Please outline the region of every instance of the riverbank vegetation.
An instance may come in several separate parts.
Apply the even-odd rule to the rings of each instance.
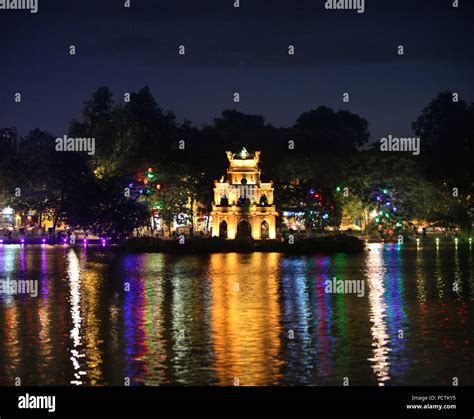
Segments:
[[[371,139],[368,120],[347,111],[338,111],[322,106],[303,112],[290,127],[279,128],[267,123],[263,116],[246,114],[233,110],[226,110],[209,125],[198,127],[187,121],[179,122],[175,114],[161,108],[147,87],[132,93],[128,102],[115,98],[107,87],[95,91],[83,107],[81,119],[70,121],[67,135],[74,138],[95,138],[95,154],[55,151],[55,137],[63,137],[64,133],[53,134],[36,129],[14,142],[2,144],[0,163],[1,207],[8,206],[23,217],[33,213],[40,227],[49,219],[54,228],[62,221],[72,228],[86,230],[120,240],[131,235],[139,227],[159,228],[149,222],[151,213],[162,220],[162,227],[176,222],[193,224],[195,219],[208,216],[211,210],[213,181],[220,178],[226,169],[225,150],[262,150],[262,165],[265,178],[274,180],[276,206],[280,212],[289,211],[302,214],[307,230],[316,235],[329,229],[337,231],[343,217],[362,220],[368,234],[388,238],[413,230],[416,219],[469,233],[472,225],[473,185],[474,104],[455,102],[451,93],[443,92],[427,106],[413,123],[414,133],[422,138],[420,154],[381,151],[378,139]],[[143,174],[152,169],[154,188],[143,187]],[[388,217],[381,205],[387,205]]]

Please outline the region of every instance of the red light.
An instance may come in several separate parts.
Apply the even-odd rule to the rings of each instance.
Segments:
[[[158,183],[156,186],[156,187],[159,191],[161,188],[161,184]]]
[[[153,168],[149,167],[151,168],[148,168],[148,172],[152,173],[154,171]]]

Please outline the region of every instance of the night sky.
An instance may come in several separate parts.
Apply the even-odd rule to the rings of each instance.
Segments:
[[[474,1],[460,0],[460,8],[452,8],[452,0],[366,0],[363,15],[353,11],[328,11],[324,9],[325,0],[241,0],[241,8],[233,8],[234,0],[131,0],[131,8],[123,7],[124,0],[39,0],[39,12],[0,10],[0,26],[2,34],[0,42],[0,128],[16,126],[22,136],[31,129],[41,128],[62,136],[70,119],[79,117],[82,104],[98,86],[109,86],[120,101],[124,94],[148,85],[161,107],[176,112],[178,122],[190,120],[197,125],[209,123],[225,109],[237,109],[246,113],[262,115],[276,127],[292,125],[301,113],[321,105],[349,110],[369,120],[373,141],[389,134],[404,136],[411,133],[411,123],[441,90],[457,91],[469,103],[474,101]],[[14,92],[22,92],[22,104],[14,103]],[[186,57],[177,55],[180,44],[186,45]],[[405,45],[405,56],[397,56],[397,45]],[[289,56],[287,52],[289,44],[295,45],[296,56]],[[233,92],[240,92],[241,104],[233,103]],[[69,56],[69,45],[76,45],[77,56]],[[343,92],[350,92],[350,103],[342,103]]]

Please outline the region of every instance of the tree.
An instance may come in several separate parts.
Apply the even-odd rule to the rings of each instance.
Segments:
[[[365,222],[371,222],[374,230],[383,230],[386,237],[388,231],[392,230],[390,235],[395,236],[399,230],[408,227],[410,222],[417,219],[436,221],[444,219],[448,216],[450,204],[448,198],[441,185],[427,180],[415,157],[403,157],[373,150],[357,153],[345,167],[343,175],[345,179],[343,187],[347,188],[350,198],[342,198],[341,202],[345,211],[350,203],[350,199],[361,202],[365,207],[363,211]]]
[[[11,154],[11,161],[15,162],[16,170],[9,173],[10,180],[8,183],[14,188],[8,195],[7,204],[22,216],[31,211],[37,211],[40,226],[44,214],[56,215],[59,211],[59,202],[61,190],[61,183],[54,170],[57,161],[54,154],[54,136],[47,132],[36,129],[29,132],[26,137],[19,139],[18,150]]]
[[[412,125],[416,135],[421,136],[421,158],[424,164],[425,173],[432,178],[448,182],[460,188],[471,188],[473,176],[474,146],[474,103],[469,108],[463,100],[457,102],[453,101],[453,92],[442,92],[424,109],[422,114]]]
[[[445,210],[445,215],[457,224],[462,226],[463,230],[470,231],[473,222],[469,220],[469,213],[473,206],[474,189],[473,184],[474,167],[472,163],[474,159],[474,104],[468,105],[462,100],[456,100],[456,95],[451,92],[442,92],[424,109],[422,114],[412,125],[416,134],[421,137],[422,149],[422,160],[426,175],[431,179],[442,183],[448,191],[446,195],[450,198],[449,209]]]
[[[91,99],[85,102],[81,112],[83,118],[82,122],[73,119],[69,124],[68,133],[70,137],[77,138],[95,138],[95,154],[93,160],[94,167],[101,167],[107,172],[113,169],[113,165],[112,156],[114,152],[118,135],[118,124],[119,120],[118,109],[114,101],[112,92],[106,87],[99,87],[92,95]]]
[[[131,94],[129,103],[117,110],[118,120],[118,136],[113,156],[116,167],[125,172],[135,171],[146,161],[153,161],[159,163],[166,161],[167,155],[171,149],[173,140],[177,145],[175,115],[171,112],[166,112],[161,109],[152,95],[149,88],[145,87],[137,92]]]

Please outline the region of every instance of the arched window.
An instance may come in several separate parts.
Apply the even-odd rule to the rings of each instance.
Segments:
[[[226,195],[223,195],[221,199],[220,205],[223,206],[228,206],[228,199]]]
[[[267,221],[263,221],[261,224],[261,239],[268,239],[269,237],[269,225]]]
[[[268,206],[268,200],[265,194],[263,194],[260,199],[260,206]]]

